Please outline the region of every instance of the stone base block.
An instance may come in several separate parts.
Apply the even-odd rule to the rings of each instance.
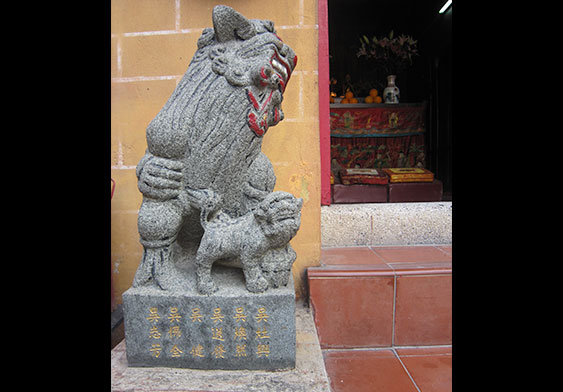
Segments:
[[[252,371],[244,370],[208,370],[159,367],[134,367],[128,366],[125,341],[120,342],[111,352],[111,390],[115,392],[133,391],[138,392],[170,391],[249,392],[326,392],[331,390],[325,367],[312,313],[312,309],[304,301],[297,301],[296,306],[296,355],[295,368],[282,371],[256,370]]]
[[[279,370],[295,368],[296,350],[295,311],[295,295],[292,275],[287,286],[274,289],[270,287],[265,293],[255,294],[246,290],[242,269],[213,266],[213,277],[220,289],[212,295],[200,295],[195,288],[195,272],[189,268],[182,271],[187,284],[184,291],[164,291],[154,286],[128,289],[123,295],[126,349],[128,366],[171,367],[196,369],[253,370]]]

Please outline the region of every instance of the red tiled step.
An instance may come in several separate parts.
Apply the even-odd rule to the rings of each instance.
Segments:
[[[308,269],[309,289],[321,348],[390,347],[394,346],[439,345],[451,344],[451,289],[452,255],[451,246],[404,246],[400,247],[359,247],[322,249],[321,266]]]
[[[409,373],[413,381],[422,392],[426,391],[441,392],[452,391],[452,348],[451,347],[429,348],[399,348],[395,350],[406,369]]]
[[[374,391],[399,392],[422,391],[444,392],[452,390],[452,347],[437,347],[435,348],[417,348],[365,350],[323,350],[323,356],[333,392],[370,392]]]

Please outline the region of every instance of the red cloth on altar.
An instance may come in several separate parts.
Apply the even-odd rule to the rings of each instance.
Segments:
[[[363,137],[353,138],[331,137],[331,158],[336,159],[339,165],[344,168],[352,168],[358,166],[362,168],[405,167],[425,167],[425,157],[424,134],[419,135],[398,137]]]
[[[419,134],[424,132],[425,124],[425,118],[426,104],[413,104],[395,105],[387,104],[374,107],[355,107],[356,105],[347,108],[345,104],[340,105],[332,105],[330,109],[330,122],[331,136],[336,137],[363,137],[402,136]]]
[[[331,131],[331,158],[336,160],[342,168],[422,167],[426,167],[424,140],[426,103],[412,104],[352,105],[348,106],[344,104],[332,105],[330,109]]]

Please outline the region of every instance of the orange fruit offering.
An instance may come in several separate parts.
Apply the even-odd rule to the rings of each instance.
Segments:
[[[376,89],[371,89],[369,93],[370,96],[374,98],[377,97],[378,93],[378,90]]]
[[[354,94],[350,91],[346,91],[345,95],[345,99],[346,98],[348,99],[353,98]]]
[[[348,98],[345,98],[341,100],[341,103],[346,104],[350,103]]]
[[[330,103],[335,103],[335,101],[334,97],[331,96],[330,99]]]
[[[376,96],[374,99],[375,104],[376,103],[380,103],[382,102],[382,98],[380,96]]]
[[[373,97],[371,96],[367,96],[366,98],[365,96],[364,102],[367,103],[373,103],[374,101]]]
[[[351,98],[350,100],[349,98],[349,103],[353,104],[357,104],[358,103],[358,99],[356,98]]]

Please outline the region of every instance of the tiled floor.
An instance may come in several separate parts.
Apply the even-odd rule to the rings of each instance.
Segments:
[[[371,392],[375,391],[396,392],[448,392],[452,390],[452,347],[433,347],[427,348],[364,349],[346,350],[323,350],[326,369],[330,379],[332,392]]]
[[[322,249],[321,266],[307,269],[311,304],[313,308],[321,347],[327,349],[371,348],[405,346],[451,345],[452,252],[451,246],[404,246],[400,247],[357,247]]]
[[[421,246],[365,247],[327,248],[321,250],[321,265],[326,266],[361,265],[367,265],[371,268],[398,270],[403,270],[421,268],[451,268],[452,264],[452,245],[448,246]]]
[[[327,371],[333,392],[392,391],[411,391],[434,392],[451,391],[452,348],[451,341],[451,306],[452,246],[398,246],[394,247],[357,247],[322,249],[321,266],[308,269],[311,302],[315,315],[315,320]]]

